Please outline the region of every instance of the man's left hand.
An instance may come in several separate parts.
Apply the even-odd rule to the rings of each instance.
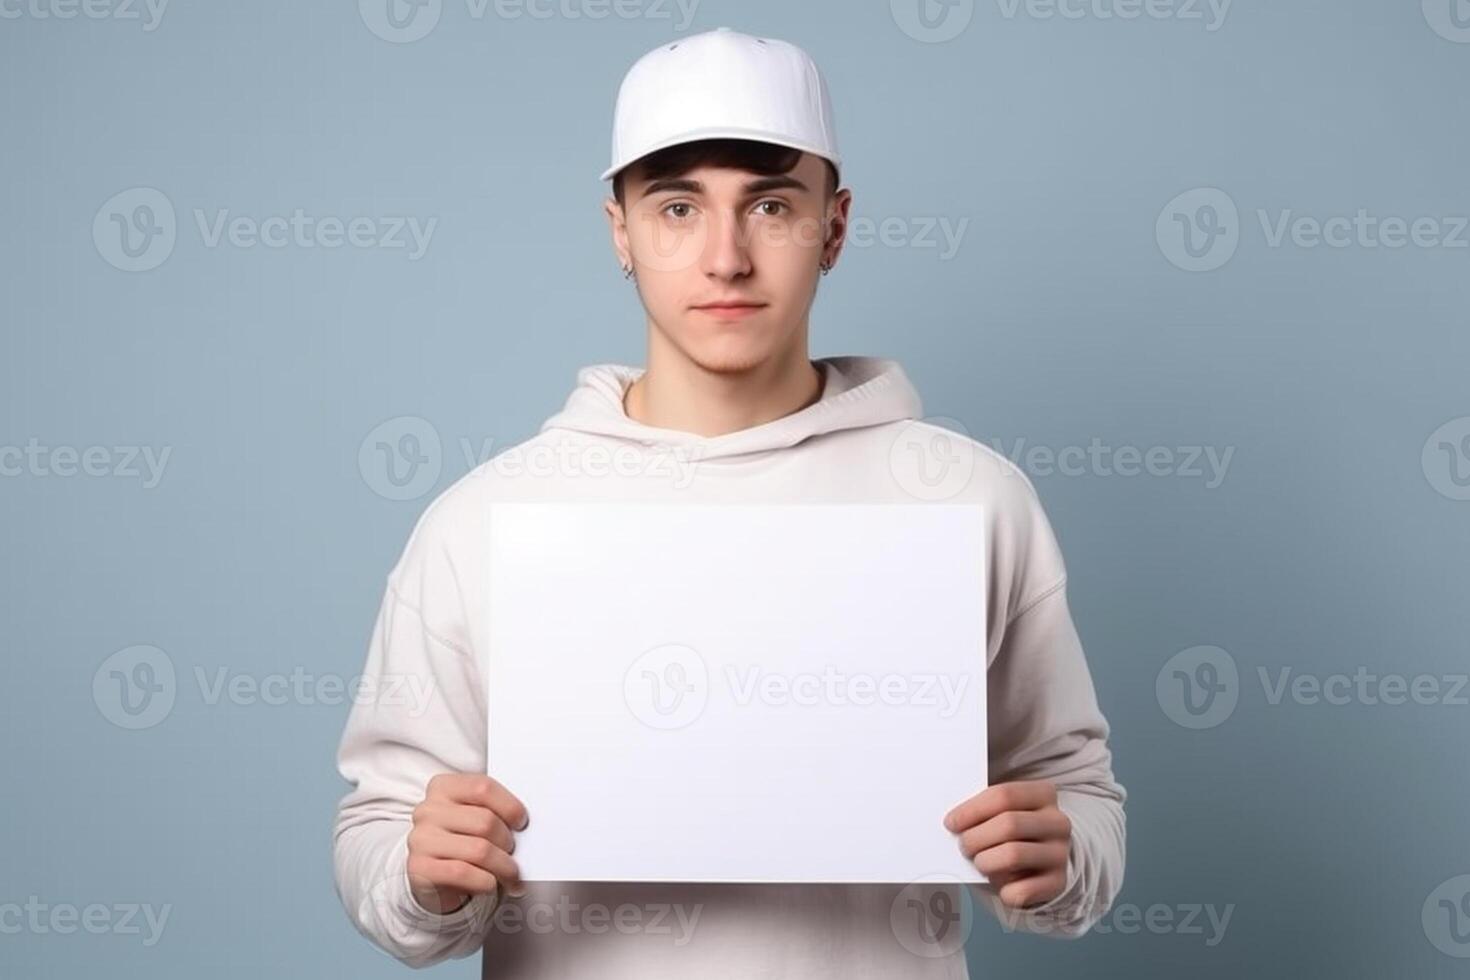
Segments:
[[[959,836],[960,849],[989,880],[1003,903],[1016,909],[1042,904],[1061,894],[1065,887],[1071,839],[1071,821],[1057,805],[1057,791],[1053,782],[1037,780],[995,784],[956,806],[944,818],[945,827]]]

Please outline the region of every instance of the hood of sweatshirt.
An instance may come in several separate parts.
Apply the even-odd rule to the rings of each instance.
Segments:
[[[703,460],[783,449],[818,435],[922,417],[922,404],[916,390],[896,360],[866,356],[835,356],[811,360],[823,373],[824,386],[819,400],[799,411],[759,425],[713,437],[644,424],[627,416],[622,402],[627,388],[645,369],[611,362],[579,368],[574,388],[561,410],[543,422],[540,432],[559,429],[683,450]]]

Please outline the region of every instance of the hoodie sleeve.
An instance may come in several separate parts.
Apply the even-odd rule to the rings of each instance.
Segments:
[[[987,673],[990,784],[1024,780],[1049,780],[1057,786],[1059,807],[1072,821],[1072,837],[1064,892],[1046,903],[1021,910],[1006,907],[989,883],[972,885],[972,892],[997,918],[1004,928],[1064,938],[1080,937],[1107,912],[1122,885],[1125,859],[1125,789],[1114,779],[1108,743],[1109,725],[1099,708],[1086,660],[1067,602],[1065,567],[1053,532],[1029,483],[1025,483],[1026,514],[1012,525],[995,529],[996,552],[1008,565],[995,573],[999,588],[992,590],[992,609],[1000,609],[1001,628],[990,637],[993,654]]]
[[[481,948],[499,898],[498,892],[473,897],[463,909],[447,914],[431,913],[420,906],[410,891],[406,872],[407,846],[412,810],[422,801],[428,781],[440,772],[485,772],[486,720],[478,670],[469,650],[458,570],[440,542],[430,538],[430,510],[417,526],[396,569],[390,574],[367,652],[362,691],[354,700],[337,754],[338,771],[353,787],[338,804],[333,846],[336,889],[357,931],[391,955],[414,968],[469,955]]]

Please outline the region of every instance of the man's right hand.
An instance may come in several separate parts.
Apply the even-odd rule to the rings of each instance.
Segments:
[[[465,773],[446,773],[431,778],[424,799],[413,811],[408,843],[407,871],[413,896],[423,909],[437,913],[455,912],[475,895],[490,893],[502,885],[512,897],[526,894],[517,863],[510,856],[516,846],[511,829],[524,830],[529,820],[524,804],[490,776]]]

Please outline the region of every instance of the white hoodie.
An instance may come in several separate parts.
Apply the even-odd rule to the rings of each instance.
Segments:
[[[341,801],[334,829],[335,883],[349,917],[366,938],[409,965],[422,966],[483,949],[482,977],[527,980],[801,977],[853,980],[965,978],[964,929],[916,921],[931,909],[942,919],[959,903],[958,885],[934,884],[914,901],[916,886],[853,884],[528,883],[526,896],[478,895],[461,912],[436,916],[417,905],[406,880],[406,837],[429,778],[443,772],[486,772],[486,519],[491,502],[517,500],[743,503],[981,503],[987,516],[989,773],[975,772],[975,786],[1022,779],[1051,779],[1074,829],[1064,894],[1022,919],[1001,905],[990,885],[971,885],[971,895],[1009,927],[1067,937],[1080,935],[1105,913],[1123,883],[1125,849],[1124,790],[1112,777],[1108,733],[1066,601],[1063,558],[1031,482],[1003,455],[921,419],[921,400],[897,362],[873,357],[817,358],[826,382],[818,402],[780,419],[713,438],[645,425],[626,416],[622,394],[643,369],[614,364],[583,367],[566,405],[531,438],[477,467],[446,490],[422,514],[388,580],[366,658],[365,681],[379,681],[379,696],[354,703],[338,752],[338,771],[354,787]],[[617,800],[588,800],[589,807],[616,806]]]

